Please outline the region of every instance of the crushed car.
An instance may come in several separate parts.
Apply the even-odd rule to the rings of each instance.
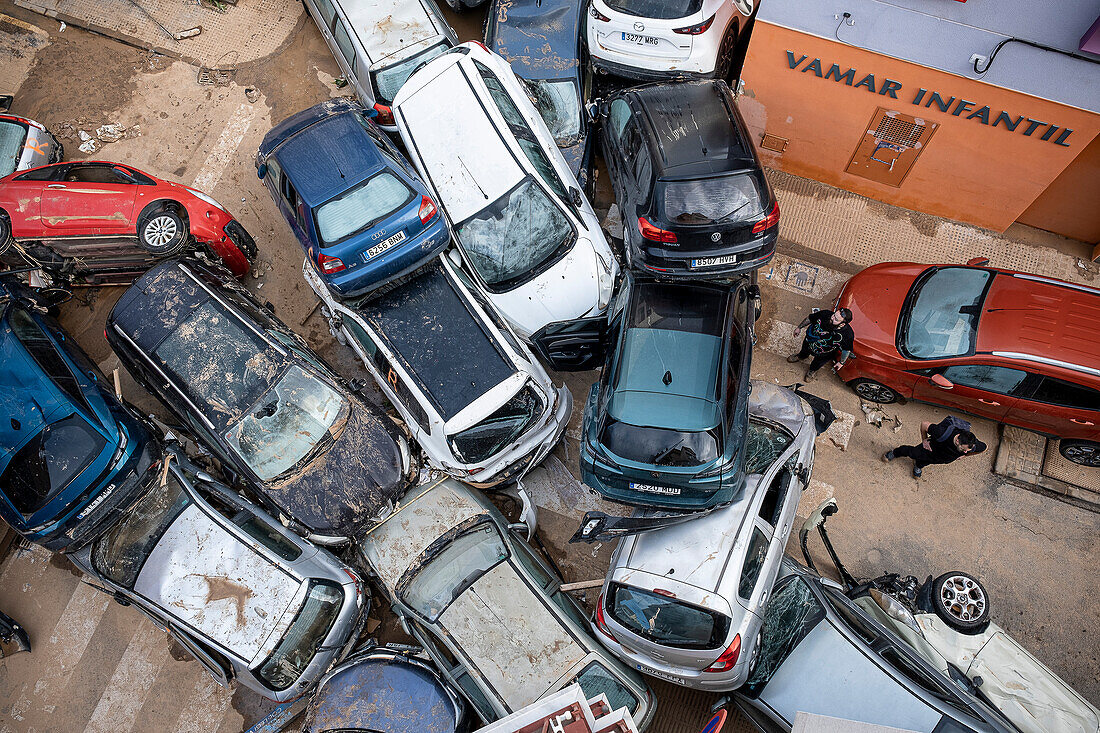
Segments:
[[[61,161],[63,156],[63,146],[49,131],[44,125],[29,119],[9,114],[0,114],[0,177],[9,175],[13,173]],[[4,105],[0,105],[1,112]]]

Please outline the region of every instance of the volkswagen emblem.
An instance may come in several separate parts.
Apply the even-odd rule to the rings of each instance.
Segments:
[[[635,22],[633,26],[634,30],[638,32],[640,32],[644,31],[645,27],[643,23],[639,22]]]
[[[710,237],[713,242],[719,242],[721,239],[721,234],[718,232],[713,232]]]

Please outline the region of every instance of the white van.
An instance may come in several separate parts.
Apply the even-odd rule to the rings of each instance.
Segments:
[[[477,42],[463,43],[414,73],[394,99],[393,116],[410,157],[451,223],[464,270],[521,337],[533,344],[540,355],[546,358],[545,338],[567,329],[571,339],[579,339],[578,319],[593,330],[602,329],[619,268],[594,213],[541,118],[506,61]]]

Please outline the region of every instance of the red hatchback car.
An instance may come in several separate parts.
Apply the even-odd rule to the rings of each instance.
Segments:
[[[839,373],[860,397],[883,404],[910,398],[948,407],[1059,438],[1061,455],[1078,464],[1100,467],[1100,340],[1096,331],[1100,318],[1100,290],[1050,278],[980,266],[985,260],[973,260],[968,266],[883,263],[863,270],[844,284],[837,306],[851,308],[856,337],[853,358]]]
[[[47,165],[0,178],[0,259],[13,266],[32,264],[54,272],[62,271],[88,282],[128,282],[155,262],[189,248],[218,257],[238,278],[246,273],[257,251],[254,241],[241,224],[210,196],[191,188],[159,179],[131,167],[113,162],[83,161]]]

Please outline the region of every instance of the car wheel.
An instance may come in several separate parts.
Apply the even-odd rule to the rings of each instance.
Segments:
[[[1066,459],[1076,464],[1091,467],[1100,467],[1100,444],[1085,440],[1061,439],[1058,452]]]
[[[715,77],[724,80],[728,80],[733,58],[737,35],[735,31],[727,30],[717,53],[715,65]]]
[[[10,248],[13,241],[11,234],[11,228],[10,221],[5,213],[0,212],[0,255],[3,255]]]
[[[188,232],[181,218],[173,209],[163,208],[143,214],[138,226],[138,241],[140,247],[151,254],[158,256],[169,256],[177,253],[182,249],[188,237]]]
[[[899,394],[891,388],[873,380],[858,378],[848,383],[858,396],[869,401],[881,404],[890,404],[899,401]]]
[[[758,633],[755,640],[751,654],[746,676],[746,680],[750,679],[755,672],[760,656],[763,643],[763,628]]]
[[[960,571],[953,571],[937,577],[931,587],[931,599],[934,611],[948,626],[960,632],[969,634],[980,633],[986,626],[990,616],[988,594],[984,586],[975,577]]]

